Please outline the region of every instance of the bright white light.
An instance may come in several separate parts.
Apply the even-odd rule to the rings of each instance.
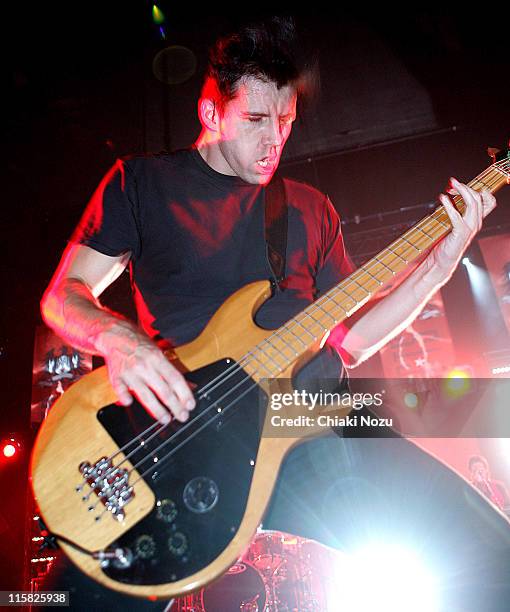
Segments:
[[[500,448],[502,452],[503,457],[504,457],[509,465],[510,465],[510,439],[506,438],[501,438],[499,441]]]
[[[5,457],[10,458],[14,456],[16,452],[16,447],[12,444],[5,444],[3,448],[3,453]]]
[[[335,593],[330,593],[328,599],[328,612],[337,612],[343,610],[351,612],[425,612],[439,612],[438,580],[425,566],[417,554],[410,550],[395,545],[373,544],[352,555],[346,555],[336,569]]]
[[[463,257],[462,262],[466,267],[466,269],[473,293],[478,306],[483,307],[489,300],[493,301],[492,292],[492,283],[489,275],[486,269],[471,262],[468,257]]]

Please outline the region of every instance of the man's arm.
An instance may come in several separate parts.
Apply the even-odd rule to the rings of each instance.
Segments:
[[[496,199],[488,192],[479,193],[453,179],[448,193],[461,195],[466,205],[464,216],[460,214],[446,195],[442,194],[440,200],[447,212],[452,224],[452,230],[430,253],[411,275],[386,297],[372,306],[368,305],[367,311],[350,326],[346,325],[347,330],[339,350],[347,367],[354,367],[375,353],[412,323],[433,294],[449,280],[468,246],[481,227],[483,218],[496,206]]]
[[[103,307],[98,300],[99,295],[124,271],[130,257],[129,253],[114,257],[107,256],[87,246],[71,244],[65,252],[58,269],[45,293],[41,303],[41,310],[44,320],[58,335],[80,350],[102,356],[107,366],[111,383],[122,405],[129,405],[132,401],[131,392],[135,394],[148,411],[161,422],[168,422],[170,416],[169,411],[182,421],[187,420],[189,411],[195,406],[193,394],[181,373],[171,365],[159,348],[135,325]]]

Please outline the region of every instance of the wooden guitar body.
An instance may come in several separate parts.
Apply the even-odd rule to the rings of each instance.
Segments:
[[[128,408],[118,406],[104,366],[74,384],[52,408],[36,442],[32,460],[32,485],[42,515],[50,532],[66,539],[59,542],[65,552],[80,569],[103,585],[133,595],[167,598],[195,590],[221,575],[244,551],[261,521],[275,483],[282,459],[299,438],[263,436],[269,388],[254,363],[244,357],[245,367],[227,380],[230,389],[242,383],[234,392],[220,386],[214,399],[200,401],[192,416],[198,423],[172,425],[142,447],[138,442],[118,451],[154,423],[137,402]],[[246,286],[228,299],[196,340],[167,355],[200,389],[220,377],[272,333],[255,326],[252,315],[270,294],[270,283],[263,281]],[[134,497],[123,507],[124,517],[120,521],[102,504],[78,469],[85,461],[92,465],[102,458],[112,456],[114,464],[130,471],[128,484],[134,487]],[[130,558],[104,562],[72,546],[67,540],[89,551],[104,551],[121,547]],[[292,374],[292,367],[280,374],[280,382],[272,381],[272,391],[290,391],[287,380]],[[237,398],[249,387],[253,387],[244,398],[229,408],[230,398]],[[184,433],[158,450],[154,450],[180,429]],[[185,443],[170,458],[165,456],[185,439]],[[209,425],[194,436],[190,435],[207,420]],[[308,427],[307,434],[312,435],[320,432]],[[161,461],[161,470],[153,461]]]

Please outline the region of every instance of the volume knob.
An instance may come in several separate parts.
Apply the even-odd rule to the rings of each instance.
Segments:
[[[149,535],[144,534],[138,538],[135,543],[135,550],[138,557],[142,559],[149,559],[153,557],[156,550],[156,545],[153,537]]]
[[[168,549],[173,555],[177,557],[181,557],[187,552],[188,548],[188,541],[185,535],[181,532],[174,532],[168,539]]]

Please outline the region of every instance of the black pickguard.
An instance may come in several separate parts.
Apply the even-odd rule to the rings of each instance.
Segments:
[[[187,374],[186,378],[196,385],[197,406],[191,414],[191,425],[172,422],[156,439],[145,445],[130,459],[133,465],[148,457],[137,469],[140,474],[152,469],[144,478],[154,492],[158,503],[150,514],[112,544],[111,548],[121,547],[127,551],[129,560],[128,567],[119,568],[117,562],[111,562],[102,571],[112,579],[128,584],[160,584],[181,580],[206,567],[224,550],[237,532],[245,510],[266,410],[267,397],[253,380],[231,360],[223,360]],[[135,400],[129,408],[113,404],[98,411],[98,420],[120,447],[127,443],[155,422]],[[199,399],[199,390],[220,375],[223,383],[210,391],[207,398]],[[156,453],[155,448],[182,429],[180,433]],[[107,513],[102,520],[116,520]],[[190,441],[177,448],[188,436]],[[173,450],[173,454],[165,460],[165,455]],[[235,375],[228,376],[234,365]],[[126,516],[129,512],[129,502],[125,507]],[[208,424],[192,437],[204,423]],[[237,397],[234,405],[227,407]]]

